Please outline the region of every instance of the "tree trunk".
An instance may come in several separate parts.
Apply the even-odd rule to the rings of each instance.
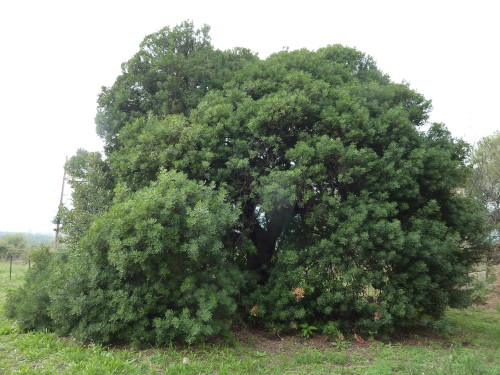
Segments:
[[[259,274],[259,283],[263,284],[268,280],[269,276],[271,261],[275,250],[276,240],[272,233],[262,228],[259,224],[255,224],[249,236],[256,248],[256,253],[249,255],[247,262],[248,268],[255,271]]]

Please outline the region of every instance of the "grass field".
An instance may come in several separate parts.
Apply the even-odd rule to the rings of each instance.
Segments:
[[[20,333],[14,322],[5,318],[4,309],[6,290],[21,284],[27,267],[14,267],[13,278],[9,281],[9,264],[0,262],[0,374],[186,374],[422,374],[500,374],[500,313],[498,306],[476,307],[463,310],[449,310],[448,315],[455,327],[455,332],[446,339],[414,335],[398,341],[387,343],[372,341],[362,344],[351,342],[343,342],[333,345],[324,338],[318,335],[309,340],[292,337],[281,337],[255,332],[240,332],[241,340],[230,346],[214,344],[185,348],[153,348],[140,350],[128,347],[108,348],[91,344],[86,345],[46,332]]]
[[[0,259],[0,293],[5,294],[5,290],[10,287],[14,287],[22,284],[25,275],[28,269],[28,262],[23,260],[13,260],[12,265],[12,271],[10,271],[10,260]]]

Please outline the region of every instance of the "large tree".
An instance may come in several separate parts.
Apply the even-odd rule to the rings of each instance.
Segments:
[[[338,321],[342,329],[383,333],[426,316],[439,317],[446,307],[466,303],[469,267],[480,258],[484,229],[474,201],[459,193],[470,171],[465,161],[469,145],[452,137],[442,124],[432,124],[427,131],[419,129],[427,122],[430,102],[406,84],[395,83],[377,69],[374,59],[352,48],[335,45],[316,50],[281,51],[262,61],[245,49],[218,51],[211,46],[207,27],[197,30],[189,22],[145,37],[138,53],[123,65],[123,72],[112,87],[104,88],[99,98],[97,129],[107,145],[105,158],[81,152],[71,161],[73,180],[84,194],[75,197],[72,223],[81,223],[87,231],[78,231],[66,221],[67,234],[75,239],[64,276],[71,281],[56,280],[49,298],[54,302],[48,313],[56,330],[106,342],[115,338],[162,343],[177,340],[192,342],[228,330],[221,322],[241,319],[285,331],[301,322]],[[57,285],[70,285],[65,294]]]

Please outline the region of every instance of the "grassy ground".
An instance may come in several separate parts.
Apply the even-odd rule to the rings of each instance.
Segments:
[[[319,334],[308,341],[294,337],[279,337],[257,332],[240,332],[240,342],[231,347],[215,344],[186,348],[176,348],[136,350],[132,348],[106,348],[96,345],[83,345],[66,338],[60,338],[51,333],[36,332],[20,333],[14,322],[4,318],[5,289],[21,284],[26,267],[14,267],[13,280],[9,280],[9,264],[0,263],[0,374],[220,374],[396,374],[500,374],[500,311],[497,306],[477,307],[464,310],[450,310],[448,315],[455,327],[455,332],[445,339],[414,336],[390,343],[372,341],[362,344],[346,341],[334,346]]]
[[[4,298],[6,289],[15,287],[22,284],[25,274],[28,269],[28,265],[27,261],[19,260],[13,260],[11,269],[10,260],[0,259],[0,298]],[[3,303],[0,307],[3,307]]]

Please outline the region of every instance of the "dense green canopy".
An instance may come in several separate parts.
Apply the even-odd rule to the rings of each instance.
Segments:
[[[244,48],[223,52],[212,48],[207,27],[196,31],[190,22],[147,36],[136,55],[122,65],[122,73],[111,87],[102,89],[96,121],[98,134],[105,140],[105,157],[81,151],[67,163],[74,190],[75,208],[61,213],[71,252],[63,262],[72,288],[64,292],[55,285],[47,315],[52,319],[51,328],[84,338],[105,341],[119,338],[163,344],[177,340],[191,342],[226,332],[231,321],[244,321],[280,330],[291,330],[298,323],[334,322],[345,331],[384,333],[428,316],[439,317],[446,307],[466,303],[468,270],[480,258],[484,229],[475,203],[460,193],[470,170],[464,162],[469,145],[452,137],[442,124],[426,124],[431,103],[407,85],[393,82],[377,68],[373,59],[354,49],[335,44],[315,51],[282,51],[262,60]]]

